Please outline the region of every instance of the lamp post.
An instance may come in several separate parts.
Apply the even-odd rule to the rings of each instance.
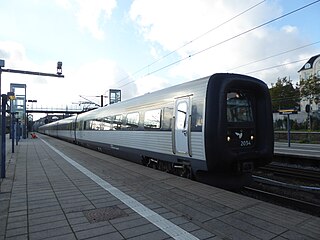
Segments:
[[[6,172],[5,174],[6,155],[6,107],[8,99],[9,97],[10,101],[13,97],[14,99],[14,93],[10,92],[8,92],[6,96],[6,94],[2,94],[1,96],[2,98],[2,102],[1,106],[2,110],[1,120],[2,124],[1,129],[2,134],[1,135],[1,149],[2,147],[1,156],[1,178],[5,178]]]
[[[12,146],[11,151],[12,149],[12,153],[14,153],[14,149],[15,135],[16,134],[15,131],[15,114],[16,116],[17,112],[11,112],[11,134]]]
[[[33,120],[33,117],[32,115],[28,115],[27,114],[26,122],[27,120],[26,133],[27,139],[28,137],[29,131],[32,131],[31,128]],[[31,108],[33,111],[33,103],[37,103],[37,100],[27,100],[28,103],[31,103]],[[32,118],[31,120],[30,116],[32,117]]]
[[[5,127],[6,119],[6,108],[7,96],[4,94],[2,94],[1,97],[2,102],[1,106],[2,110],[1,121],[2,122],[1,129],[1,150],[2,148],[1,155],[1,178],[5,178],[6,173],[5,169],[6,161],[6,141],[5,143],[6,137],[6,125]]]
[[[12,140],[12,153],[14,153],[14,133],[15,135],[14,126],[14,117],[16,113],[14,111],[13,113],[12,103],[13,105],[13,100],[15,100],[15,93],[13,92],[8,92],[7,94],[10,101],[10,120],[11,118],[10,125],[10,136]]]
[[[5,61],[0,59],[0,96],[1,94],[1,77],[3,69],[1,68],[5,66]]]
[[[62,62],[57,62],[57,74],[38,72],[21,70],[9,69],[2,69],[5,65],[5,61],[1,59],[0,60],[0,103],[1,101],[1,97],[5,98],[5,101],[2,100],[2,105],[4,101],[6,104],[7,96],[5,97],[1,95],[1,78],[2,72],[14,73],[23,74],[53,77],[64,78],[64,75],[62,75]],[[5,178],[5,153],[6,155],[5,138],[6,134],[3,130],[3,126],[5,126],[5,114],[2,114],[1,120],[0,123],[0,128],[1,134],[0,132],[1,138],[0,150],[1,160],[1,178]],[[2,113],[4,108],[3,109],[2,107]]]
[[[32,120],[28,117],[31,115],[28,115],[27,118],[27,128],[26,130],[27,134],[26,134],[28,138],[29,130],[33,131],[31,129],[31,127],[33,125],[31,125],[33,121],[33,117]],[[27,100],[27,102],[31,103],[31,109],[34,110],[33,107],[33,103],[37,103],[37,100]]]
[[[5,139],[5,131],[3,132],[2,123],[1,125],[2,120],[1,118],[0,122],[1,140],[1,142],[0,147],[2,151],[0,152],[1,154],[1,170],[0,172],[1,178],[5,178],[6,170],[6,168],[5,163],[6,165],[5,153],[6,149],[5,148],[5,141],[2,139]],[[5,66],[5,61],[0,59],[0,103],[1,101],[1,77],[3,69],[1,68]],[[4,144],[4,148],[3,146]],[[4,155],[3,153],[4,151]]]
[[[33,110],[33,103],[37,103],[37,100],[27,100],[27,102],[31,102],[31,107]]]

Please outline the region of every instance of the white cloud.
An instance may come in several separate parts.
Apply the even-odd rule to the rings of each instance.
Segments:
[[[2,92],[8,92],[10,88],[10,83],[26,84],[27,94],[27,99],[38,100],[34,107],[53,108],[71,108],[72,103],[77,103],[84,100],[79,95],[87,96],[93,101],[100,103],[100,98],[91,96],[99,96],[104,94],[108,94],[110,88],[115,88],[116,84],[116,80],[123,78],[128,75],[122,68],[113,61],[106,59],[98,59],[94,61],[80,65],[75,68],[70,67],[63,69],[64,78],[58,78],[6,73],[2,73]],[[32,62],[25,53],[25,48],[21,44],[13,42],[0,42],[0,59],[5,59],[5,68],[10,69],[14,69],[34,71],[38,72],[55,73],[56,69],[56,61],[49,60],[39,64]],[[130,91],[126,91],[122,93],[122,100],[127,99],[137,95],[137,89],[135,84],[130,84]]]
[[[71,88],[80,95],[89,96],[98,96],[102,94],[108,93],[109,89],[116,88],[114,87],[117,83],[115,82],[122,77],[127,75],[124,70],[113,61],[106,59],[98,59],[98,60],[83,65],[74,71],[70,73],[70,82],[67,87]],[[132,87],[132,91],[129,93],[124,92],[122,96],[124,99],[132,97],[132,93],[134,96],[136,93],[135,87],[130,86]]]
[[[167,79],[163,78],[153,75],[147,75],[143,77],[138,79],[137,79],[136,83],[138,87],[138,90],[137,95],[141,95],[152,92],[168,87],[169,83],[169,82]]]
[[[11,66],[11,67],[21,63],[22,62],[26,61],[25,51],[24,47],[20,43],[9,41],[4,41],[0,42],[0,57],[1,59],[5,59],[5,67],[7,66]]]
[[[250,11],[212,31],[208,31],[258,3],[254,1],[218,0],[214,1],[208,0],[199,1],[195,0],[178,0],[174,1],[166,0],[151,1],[147,0],[134,0],[130,10],[130,16],[147,42],[154,46],[161,46],[161,50],[170,51],[177,50],[173,57],[167,58],[154,66],[154,70],[178,61],[178,63],[170,67],[171,78],[183,77],[187,80],[208,75],[217,72],[223,72],[241,65],[307,44],[305,40],[297,34],[299,30],[296,26],[288,24],[279,27],[268,25],[237,37],[235,36],[281,15],[283,9],[275,2],[265,2]],[[266,61],[259,62],[242,68],[237,68],[236,73],[246,73],[284,63],[297,60],[297,53],[293,52],[286,55]],[[294,67],[287,67],[254,73],[254,76],[262,79],[268,83],[275,81],[278,77],[289,76],[294,79],[298,77],[297,72],[299,64]],[[153,48],[151,54],[155,56],[154,52],[160,52]],[[195,39],[207,32],[209,32],[199,39]]]
[[[73,11],[73,15],[74,14],[81,29],[88,31],[97,39],[102,40],[105,35],[105,31],[104,27],[105,27],[106,20],[110,19],[113,10],[116,8],[117,4],[116,0],[56,0],[56,4],[61,7],[67,10]]]
[[[44,69],[39,67],[39,65],[34,63],[29,59],[27,58],[26,51],[23,45],[19,43],[11,41],[0,41],[0,59],[5,59],[5,66],[4,68],[8,69],[12,69],[32,71],[43,71]],[[31,86],[35,82],[39,84],[45,84],[47,80],[44,77],[25,75],[19,74],[2,72],[2,92],[5,93],[10,90],[10,83],[18,83],[27,84]],[[50,72],[52,72],[52,65],[51,67]],[[53,67],[53,68],[55,72],[55,68]]]
[[[85,101],[86,98],[99,104],[100,102],[100,95],[108,95],[109,89],[113,89],[117,80],[120,76],[124,76],[127,74],[114,62],[107,59],[98,59],[92,62],[83,64],[72,69],[70,68],[63,70],[64,78],[60,79],[48,79],[46,86],[42,85],[42,88],[38,83],[37,87],[43,89],[43,91],[36,93],[35,97],[41,98],[44,105],[45,103],[49,106],[64,106]],[[136,95],[136,90],[135,85],[133,85],[130,92],[123,92],[122,99],[130,98],[134,95]],[[53,63],[47,63],[48,67]],[[80,97],[81,94],[84,98]],[[105,103],[109,100],[107,99]]]
[[[285,25],[287,26],[283,26],[282,29],[287,33],[298,33],[298,31],[297,27],[289,25]]]
[[[56,4],[61,7],[65,9],[70,9],[72,6],[71,2],[69,1],[71,0],[55,0]]]
[[[201,1],[193,0],[187,1],[179,0],[175,1],[165,0],[159,1],[135,0],[132,5],[130,11],[131,20],[137,21],[136,22],[140,28],[141,32],[147,40],[158,42],[167,50],[172,50],[201,33],[206,27],[202,25],[197,25],[197,17],[193,11],[193,6],[196,6],[198,14],[202,16],[201,19],[205,20],[208,8],[207,9],[206,1]],[[219,19],[219,15],[214,17]]]

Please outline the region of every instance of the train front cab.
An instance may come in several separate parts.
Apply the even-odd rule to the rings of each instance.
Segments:
[[[210,79],[208,84],[206,104],[205,135],[205,143],[207,164],[209,172],[229,172],[240,173],[249,172],[258,167],[267,164],[272,160],[274,143],[273,132],[273,124],[270,95],[267,85],[260,80],[247,76],[235,74],[215,74]]]

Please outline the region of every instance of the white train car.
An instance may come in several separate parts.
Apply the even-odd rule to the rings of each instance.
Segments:
[[[66,119],[40,127],[39,131],[49,135],[57,137],[113,155],[121,157],[166,171],[173,172],[189,177],[198,171],[213,172],[246,172],[271,161],[273,154],[273,125],[270,95],[267,85],[259,80],[245,75],[221,73],[185,83],[101,108]]]
[[[61,120],[50,123],[45,125],[47,127],[42,127],[42,131],[39,131],[47,135],[49,135],[55,137],[56,137],[70,141],[74,141],[75,137],[74,126],[76,118],[76,116],[72,116]]]

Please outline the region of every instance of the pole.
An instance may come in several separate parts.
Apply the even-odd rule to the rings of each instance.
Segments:
[[[16,145],[18,145],[18,143],[20,136],[19,137],[20,131],[19,120],[17,117],[16,122]]]
[[[21,70],[9,69],[3,69],[3,72],[13,73],[24,74],[32,75],[43,76],[53,77],[64,78],[64,75],[60,74],[56,74],[46,73],[30,71]]]
[[[2,99],[2,111],[1,120],[2,124],[1,129],[2,134],[1,135],[1,178],[5,178],[6,174],[6,167],[5,169],[6,163],[6,102],[7,98],[5,94],[3,94],[1,95]]]
[[[3,156],[2,152],[6,150],[4,149],[3,148],[3,143],[2,138],[3,140],[2,136],[4,135],[5,137],[5,132],[2,131],[2,120],[0,120],[0,129],[1,133],[0,131],[1,138],[0,136],[1,142],[0,146],[1,158],[1,178],[5,178],[5,171],[6,173],[5,164],[5,158],[3,158]],[[0,60],[1,61],[0,64],[0,103],[1,101],[1,79],[2,71],[2,67],[4,67],[4,60]],[[2,112],[1,110],[0,112]]]
[[[12,138],[11,136],[12,142],[12,153],[14,153],[14,146],[15,132],[15,128],[14,130],[15,126],[15,113],[11,112],[11,134]]]
[[[24,102],[23,106],[24,110],[24,116],[23,114],[24,120],[24,122],[22,128],[22,135],[23,139],[26,139],[27,137],[27,125],[28,121],[26,111],[26,99],[25,100],[24,98]],[[26,87],[25,86],[24,93],[25,98],[26,98]]]
[[[62,62],[58,62],[57,65],[57,74],[46,73],[29,71],[20,70],[8,69],[1,69],[6,66],[5,65],[5,60],[0,59],[0,103],[1,101],[1,76],[2,72],[25,74],[43,76],[53,77],[64,78],[64,75],[62,75]],[[6,151],[5,146],[3,149],[3,142],[4,144],[6,143],[2,141],[0,144],[1,165],[1,169],[0,174],[1,172],[1,177],[5,177],[5,155]],[[0,136],[1,134],[0,140],[6,137],[5,130],[5,125],[6,124],[2,124],[2,120],[0,120]],[[18,136],[20,139],[20,129],[18,129],[18,123],[16,131],[17,135],[16,141],[17,140],[16,144],[18,145]],[[3,112],[4,110],[4,114],[2,113],[2,115],[1,119],[4,119],[4,123],[5,123],[5,110],[6,104],[5,107],[2,107],[2,111],[0,111],[0,113]],[[12,136],[13,142],[14,140],[14,136]],[[24,109],[26,109],[26,107],[24,104]],[[2,153],[4,152],[4,158],[2,154]],[[2,101],[3,105],[4,101]],[[23,133],[26,134],[26,132]]]
[[[289,148],[291,144],[290,133],[290,114],[288,114],[287,117],[287,124],[288,138],[288,146]]]

